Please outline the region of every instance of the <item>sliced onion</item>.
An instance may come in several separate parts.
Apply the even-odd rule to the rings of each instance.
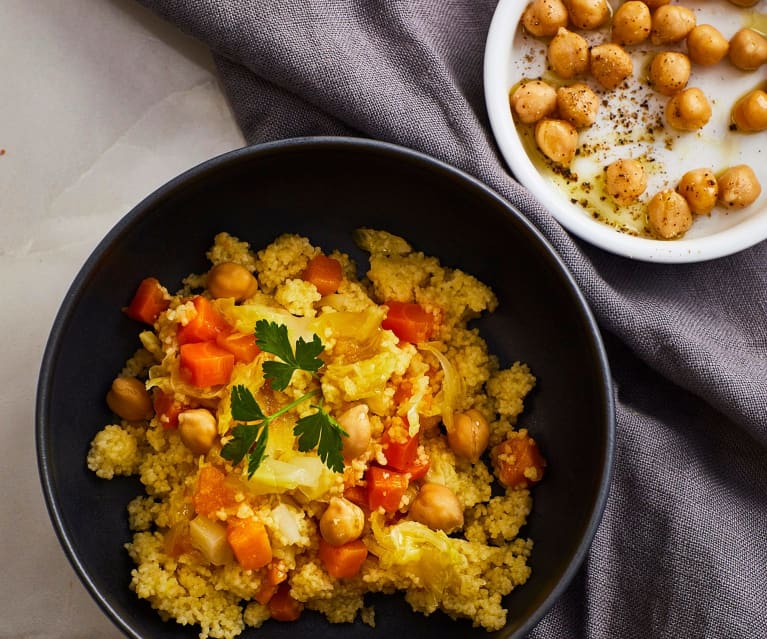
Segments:
[[[407,403],[407,410],[406,415],[409,428],[409,435],[412,437],[416,435],[420,430],[421,426],[420,421],[420,416],[418,412],[418,407],[428,389],[428,385],[425,383],[421,389],[411,395]]]
[[[417,348],[433,354],[439,363],[444,375],[442,389],[441,413],[443,422],[448,431],[452,430],[453,422],[453,414],[458,407],[463,394],[463,382],[458,372],[450,360],[436,347],[436,343],[432,342],[417,343]]]

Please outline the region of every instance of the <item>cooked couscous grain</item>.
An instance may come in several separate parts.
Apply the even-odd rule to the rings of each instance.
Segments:
[[[304,237],[286,233],[256,253],[245,240],[220,232],[207,254],[212,266],[239,265],[215,270],[215,290],[232,291],[232,298],[215,297],[207,287],[209,272],[188,275],[177,295],[162,289],[157,308],[142,306],[141,344],[119,375],[141,380],[152,398],[151,419],[113,421],[94,436],[86,463],[101,479],[137,474],[145,490],[128,504],[128,521],[134,536],[125,546],[135,566],[125,583],[165,619],[198,627],[199,638],[234,639],[247,627],[297,619],[305,609],[317,611],[333,624],[360,620],[375,628],[375,610],[364,601],[367,593],[402,593],[415,611],[429,615],[438,610],[493,632],[507,623],[503,597],[528,579],[532,541],[519,536],[532,506],[531,487],[542,478],[544,462],[540,454],[506,446],[534,446],[534,440],[516,426],[535,380],[527,365],[518,362],[505,369],[469,321],[495,309],[499,302],[487,285],[414,249],[402,238],[383,231],[359,229],[354,238],[370,255],[370,266],[361,278],[351,257],[338,251],[326,254]],[[460,438],[450,429],[482,427],[484,436],[477,439],[470,431]],[[468,458],[458,441],[483,442]]]

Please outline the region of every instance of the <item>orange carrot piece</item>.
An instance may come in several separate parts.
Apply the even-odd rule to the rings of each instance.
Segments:
[[[302,276],[304,280],[314,284],[320,294],[324,296],[330,294],[335,293],[338,289],[343,279],[342,265],[338,260],[322,255],[318,255],[310,259]]]
[[[254,599],[263,605],[267,605],[277,592],[279,585],[277,584],[271,584],[265,581],[261,585],[254,595]]]
[[[290,586],[286,583],[281,583],[273,597],[269,600],[268,605],[269,611],[272,619],[285,622],[294,621],[298,619],[303,611],[304,605],[292,597],[290,593]]]
[[[276,593],[280,584],[287,580],[288,572],[287,568],[282,560],[274,560],[267,566],[267,578],[262,583],[259,589],[253,597],[262,605],[266,605]]]
[[[215,339],[217,345],[233,354],[236,360],[240,362],[248,363],[252,362],[261,351],[256,342],[255,334],[245,334],[236,332],[228,333],[221,332],[217,335]]]
[[[248,519],[229,519],[227,526],[227,539],[239,564],[245,569],[256,570],[264,567],[272,561],[272,550],[267,531],[263,523],[252,517]]]
[[[366,510],[369,508],[367,489],[363,486],[357,485],[349,486],[344,489],[344,497],[348,500]]]
[[[199,472],[194,492],[192,496],[192,504],[196,513],[208,517],[220,509],[236,504],[234,490],[226,483],[226,475],[218,469],[212,466],[204,466]]]
[[[326,570],[331,576],[339,579],[353,577],[360,571],[361,567],[368,555],[368,550],[363,541],[359,539],[349,542],[340,546],[334,546],[326,542],[321,537],[318,553],[318,555]]]
[[[371,466],[366,473],[367,482],[368,504],[370,510],[375,511],[381,506],[385,512],[393,513],[398,509],[400,501],[409,484],[408,474],[376,466]]]
[[[158,388],[153,389],[153,408],[157,417],[164,429],[168,430],[177,428],[178,424],[178,416],[185,408],[173,395],[164,392]]]
[[[519,431],[510,433],[507,439],[493,448],[491,452],[491,459],[497,476],[500,482],[509,488],[528,487],[538,482],[543,478],[546,462],[539,450],[537,444],[533,438],[528,435],[526,428]]]
[[[405,424],[393,424],[384,432],[382,439],[383,451],[387,459],[387,467],[402,472],[410,473],[410,480],[418,480],[425,476],[430,466],[430,461],[428,457],[422,450],[419,456],[419,432],[410,437],[406,422]]]
[[[218,334],[232,330],[224,318],[207,298],[200,296],[195,296],[192,301],[196,311],[195,316],[185,325],[179,326],[177,336],[179,344],[210,341],[215,340]]]
[[[426,342],[433,334],[435,329],[434,317],[418,304],[394,301],[388,301],[384,303],[388,308],[387,315],[381,325],[384,329],[391,330],[400,340],[412,343]]]
[[[157,278],[151,277],[142,280],[137,289],[129,305],[123,311],[132,319],[149,324],[153,324],[157,319],[161,313],[167,309],[170,303],[165,297],[165,291]]]
[[[212,342],[195,342],[182,345],[180,349],[180,364],[182,372],[190,383],[196,387],[201,388],[224,384],[229,382],[235,361],[234,355],[228,351],[223,349]]]
[[[383,451],[387,459],[387,466],[402,472],[408,472],[416,460],[418,452],[419,441],[419,437],[418,433],[411,437],[406,427],[399,425],[394,425],[385,431],[381,439],[382,443]]]

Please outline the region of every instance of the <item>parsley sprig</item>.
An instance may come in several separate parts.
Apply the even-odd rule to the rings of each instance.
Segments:
[[[268,440],[269,424],[274,420],[310,398],[319,394],[319,389],[313,389],[269,416],[265,414],[248,388],[243,385],[234,385],[231,394],[231,410],[233,420],[240,423],[232,429],[233,438],[222,449],[221,456],[238,465],[247,455],[248,461],[248,478],[254,474],[265,457]],[[319,380],[318,372],[324,362],[319,358],[325,347],[316,333],[308,343],[302,336],[296,341],[295,350],[289,341],[287,326],[260,319],[255,326],[256,343],[261,350],[277,356],[282,361],[268,361],[263,363],[264,376],[275,390],[281,391],[287,388],[295,371],[304,370]],[[302,453],[316,448],[322,462],[335,472],[343,472],[342,437],[348,435],[339,424],[320,404],[311,406],[317,411],[299,419],[294,426],[293,433],[298,439],[298,448]]]

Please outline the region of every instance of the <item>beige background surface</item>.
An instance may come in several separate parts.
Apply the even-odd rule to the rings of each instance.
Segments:
[[[93,602],[66,559],[48,518],[38,477],[34,439],[34,403],[41,356],[58,306],[79,268],[107,231],[140,200],[173,176],[206,159],[244,144],[215,78],[209,52],[129,0],[0,0],[0,277],[3,298],[0,307],[0,431],[3,437],[3,460],[0,464],[0,638],[115,639],[123,636]]]

